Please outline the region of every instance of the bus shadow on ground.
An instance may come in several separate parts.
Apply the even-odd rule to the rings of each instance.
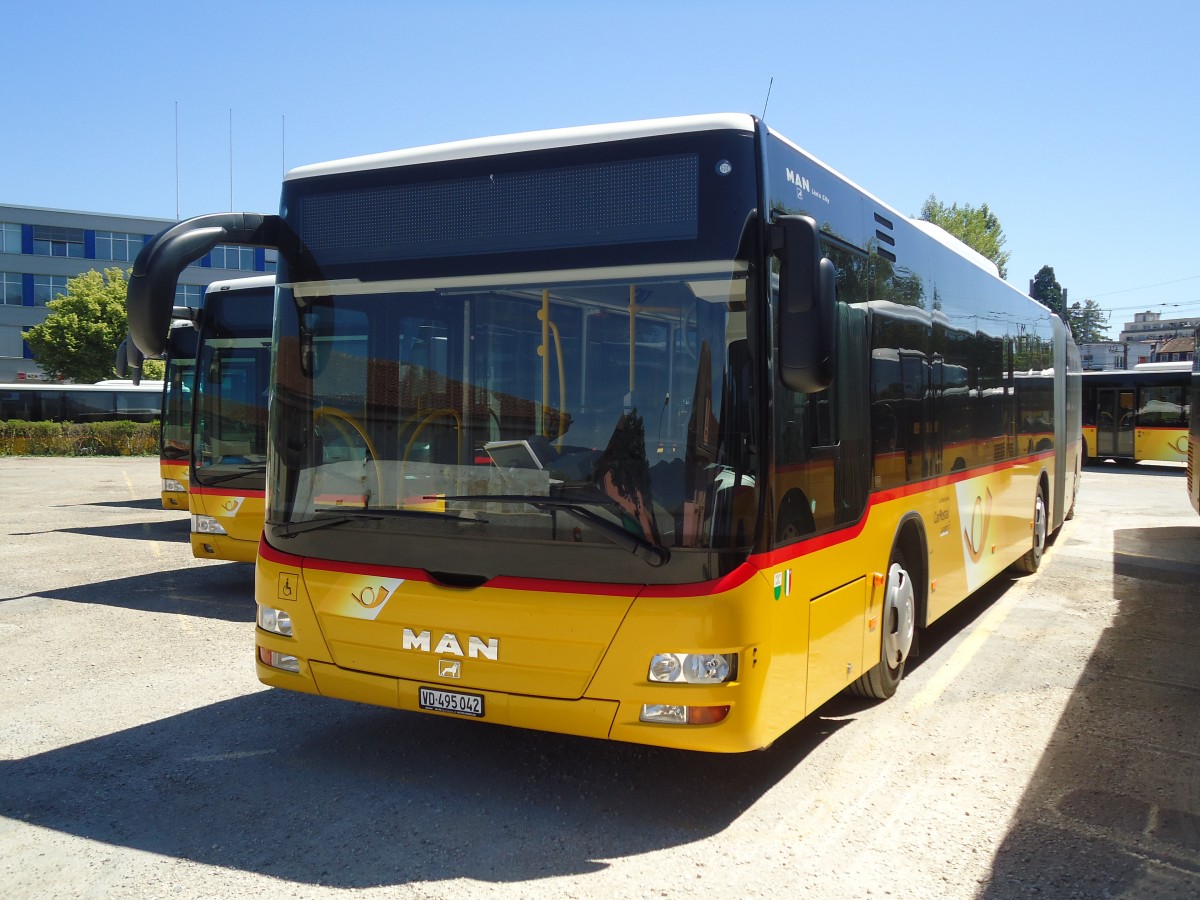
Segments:
[[[842,724],[814,720],[796,727],[768,750],[746,757],[669,751],[394,711],[272,690],[234,699],[24,759],[0,761],[0,816],[96,841],[310,885],[362,888],[468,878],[491,883],[513,883],[603,870],[610,860],[692,843],[724,830]]]
[[[56,508],[94,507],[103,508],[153,510],[168,512],[187,513],[186,505],[180,510],[164,509],[161,498],[156,496],[151,498],[143,498],[128,500],[106,501],[99,501],[77,504],[68,504],[60,505]]]
[[[1117,614],[1101,636],[1057,726],[994,861],[991,882],[980,895],[987,898],[1038,896],[1107,897],[1200,897],[1200,683],[1200,526],[1117,530],[1114,535],[1114,597],[1120,602]]]
[[[225,563],[184,568],[63,588],[31,591],[29,595],[77,603],[92,604],[147,612],[179,614],[232,622],[254,623],[255,605],[253,594],[253,565],[245,563]]]
[[[105,526],[92,526],[76,528],[61,529],[67,533],[126,540],[147,540],[177,543],[188,543],[190,539],[190,518],[175,519]]]
[[[190,539],[190,520],[187,518],[98,526],[56,529],[46,532],[14,532],[13,536],[29,536],[37,534],[54,533],[74,534],[123,540],[156,541],[172,543],[188,543]]]

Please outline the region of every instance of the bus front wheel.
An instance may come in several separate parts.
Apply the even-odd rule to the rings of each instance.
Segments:
[[[902,551],[898,548],[893,552],[889,566],[881,616],[881,650],[879,663],[850,685],[850,692],[856,696],[875,699],[888,699],[894,695],[902,678],[905,664],[913,645],[916,619],[916,595]]]

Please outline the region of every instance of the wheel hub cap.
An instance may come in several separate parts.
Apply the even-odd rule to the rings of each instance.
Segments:
[[[905,661],[911,649],[915,630],[915,596],[909,575],[900,565],[895,563],[890,567],[884,607],[884,631],[882,643],[883,652],[889,667],[895,668]]]

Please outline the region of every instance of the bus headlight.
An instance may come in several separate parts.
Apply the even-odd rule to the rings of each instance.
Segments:
[[[162,481],[162,492],[171,492],[186,493],[186,490],[178,480],[168,478],[164,478]]]
[[[204,515],[193,515],[192,520],[191,529],[192,533],[219,535],[225,535],[227,533],[223,526],[213,517]]]
[[[666,683],[714,684],[727,682],[736,679],[738,654],[698,653],[694,654],[660,653],[653,656],[649,666],[648,679],[653,682]]]
[[[643,704],[639,721],[662,724],[683,725],[700,725],[717,724],[726,718],[730,709],[729,705],[713,706],[691,706],[660,704]]]
[[[257,625],[263,630],[280,635],[290,637],[293,633],[290,616],[286,611],[260,605],[257,608]]]

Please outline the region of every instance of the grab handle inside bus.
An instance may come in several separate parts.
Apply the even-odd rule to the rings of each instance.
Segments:
[[[187,265],[203,256],[220,243],[277,247],[283,230],[282,220],[278,216],[247,213],[227,213],[201,216],[186,220],[168,228],[145,244],[135,260],[128,283],[127,306],[130,338],[146,357],[160,358],[166,347],[178,277]]]
[[[771,252],[780,260],[777,323],[778,358],[780,379],[787,388],[800,393],[814,393],[826,389],[832,381],[834,366],[834,337],[836,282],[834,264],[822,255],[819,225],[809,216],[785,215],[774,218],[771,228]]]

